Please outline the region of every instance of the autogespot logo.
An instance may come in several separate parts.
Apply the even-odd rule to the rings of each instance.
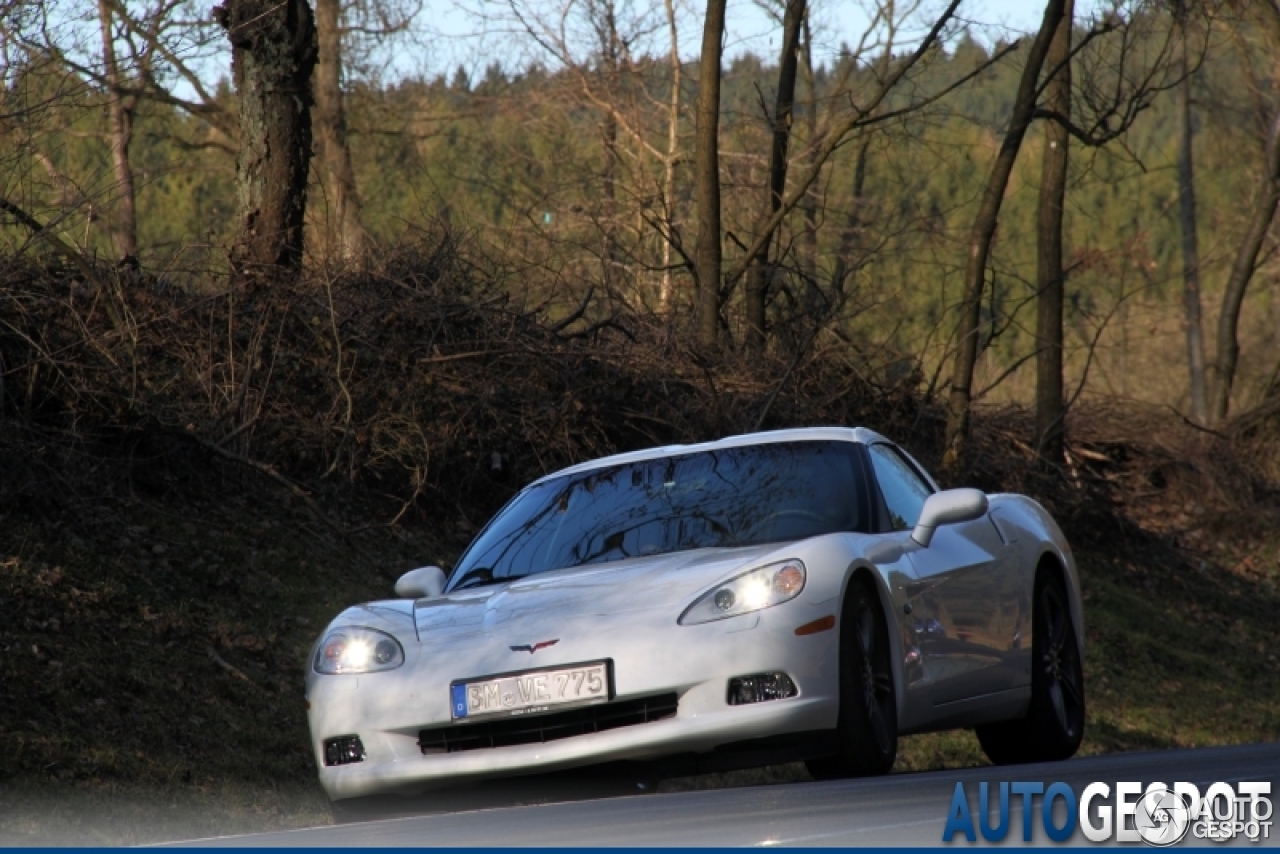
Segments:
[[[1142,842],[1162,848],[1189,839],[1193,844],[1227,842],[1242,836],[1254,843],[1269,839],[1272,811],[1270,782],[1213,783],[1202,795],[1197,785],[1180,781],[1170,786],[1156,781],[1144,787],[1139,782],[1091,783],[1078,796],[1073,788],[1065,782],[1018,781],[977,784],[977,797],[960,782],[955,787],[941,841],[950,843],[958,837],[974,843],[979,837],[988,842],[1002,842],[1008,837],[1015,820],[1019,820],[1023,842],[1038,842],[1037,824],[1047,841],[1066,843],[1079,831],[1089,842]]]
[[[1135,830],[1143,841],[1158,847],[1173,845],[1184,838],[1190,826],[1190,808],[1185,798],[1176,792],[1165,789],[1147,792],[1138,802],[1134,815]]]

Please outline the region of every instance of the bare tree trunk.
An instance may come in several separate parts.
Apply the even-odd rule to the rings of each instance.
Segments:
[[[1193,136],[1191,112],[1191,82],[1185,7],[1180,4],[1175,8],[1179,21],[1181,41],[1180,71],[1182,79],[1175,92],[1175,106],[1178,136],[1177,168],[1184,288],[1183,292],[1192,418],[1196,423],[1205,424],[1207,420],[1207,386],[1202,321],[1202,308],[1198,248],[1196,201],[1194,185]]]
[[[672,269],[672,242],[674,238],[675,202],[674,198],[678,152],[678,139],[681,84],[681,64],[679,56],[678,33],[673,0],[664,0],[670,39],[669,61],[671,66],[671,86],[668,113],[668,134],[663,183],[664,225],[665,232],[662,248],[662,266],[663,272],[659,297],[659,313],[666,318],[671,315],[673,298]]]
[[[1271,121],[1266,142],[1263,183],[1247,233],[1237,252],[1224,293],[1217,334],[1217,359],[1214,368],[1215,377],[1210,404],[1210,416],[1215,423],[1224,420],[1228,414],[1238,357],[1238,321],[1246,290],[1256,269],[1258,257],[1280,203],[1280,112],[1276,112]],[[1266,0],[1255,5],[1273,51],[1280,45],[1280,0]]]
[[[116,57],[112,21],[112,12],[109,0],[99,0],[99,18],[103,49],[104,75],[108,85],[108,113],[110,149],[116,185],[116,197],[113,215],[110,220],[110,231],[118,263],[127,266],[137,266],[137,239],[134,177],[129,155],[133,129],[133,98],[126,102],[123,81]]]
[[[604,283],[612,295],[618,258],[617,235],[617,209],[616,186],[619,161],[617,148],[618,126],[617,116],[612,108],[606,111],[603,127],[603,144],[605,156],[605,165],[603,178],[604,204],[602,215],[604,222]],[[602,49],[604,70],[607,77],[605,84],[606,91],[613,91],[619,75],[619,43],[614,2],[605,0],[605,31],[602,35]],[[614,97],[609,98],[610,104],[616,103]]]
[[[1228,414],[1239,351],[1237,332],[1239,318],[1244,296],[1257,264],[1257,259],[1274,218],[1277,206],[1280,202],[1280,112],[1272,120],[1266,147],[1266,164],[1263,185],[1246,235],[1237,252],[1224,293],[1218,328],[1216,373],[1217,373],[1211,412],[1214,422],[1222,421]]]
[[[241,222],[231,253],[232,266],[238,278],[254,278],[274,272],[296,270],[301,266],[308,171],[311,154],[311,78],[317,55],[315,23],[307,0],[228,0],[213,11],[233,47],[233,76],[239,97],[240,151],[237,160],[237,180]]]
[[[802,205],[803,227],[799,240],[801,255],[801,271],[805,281],[803,303],[805,312],[811,316],[818,311],[821,300],[817,282],[817,251],[818,207],[817,188],[811,186]],[[818,127],[817,121],[818,99],[813,63],[811,26],[807,8],[803,24],[803,61],[802,66],[807,93],[807,108],[804,115],[805,137],[810,160],[816,150]]]
[[[700,73],[695,143],[696,199],[699,224],[696,251],[698,283],[697,339],[702,347],[710,349],[716,345],[718,336],[722,255],[718,135],[720,100],[722,42],[725,22],[726,0],[708,0],[700,58]]]
[[[604,206],[602,212],[605,242],[604,249],[606,282],[612,282],[615,265],[618,257],[617,246],[616,222],[618,214],[616,185],[619,159],[617,148],[618,125],[615,113],[609,112],[605,117],[603,125],[603,144],[605,156],[603,183]]]
[[[854,178],[849,209],[846,214],[845,225],[842,231],[831,278],[832,301],[836,302],[843,299],[846,281],[856,267],[856,262],[851,263],[850,259],[861,255],[862,247],[862,214],[871,138],[868,134],[861,140],[855,160]]]
[[[787,0],[784,13],[782,50],[780,58],[778,84],[773,121],[769,173],[769,205],[767,215],[762,219],[766,222],[780,208],[786,183],[787,159],[798,66],[799,40],[805,9],[805,0]],[[745,296],[746,330],[745,345],[748,350],[760,351],[764,349],[766,341],[765,314],[768,286],[773,273],[769,264],[770,244],[765,243],[751,260],[751,265],[747,272]]]
[[[336,247],[341,258],[350,261],[361,258],[366,252],[366,236],[361,223],[361,209],[347,135],[344,101],[341,85],[342,63],[341,40],[341,0],[316,0],[316,26],[318,50],[314,84],[315,108],[313,125],[323,170],[323,182],[329,206],[329,218],[325,234],[331,247]]]
[[[1065,403],[1063,389],[1063,314],[1064,304],[1063,225],[1070,136],[1063,122],[1051,120],[1046,122],[1038,217],[1036,430],[1038,451],[1041,459],[1052,464],[1064,463],[1065,437]],[[1074,0],[1067,0],[1046,58],[1046,63],[1052,75],[1046,86],[1046,108],[1069,121],[1071,110],[1071,52]]]
[[[946,446],[943,464],[954,473],[962,466],[970,424],[970,404],[973,375],[978,354],[980,310],[987,264],[1006,188],[1025,134],[1034,117],[1038,80],[1053,36],[1063,15],[1065,0],[1048,0],[1039,31],[1029,51],[1019,84],[1009,125],[987,181],[980,206],[970,233],[963,300],[960,307],[956,350],[947,407]]]
[[[872,135],[864,134],[859,143],[855,159],[854,176],[849,208],[846,213],[831,277],[831,291],[830,302],[833,306],[844,301],[847,280],[857,267],[863,253],[863,210],[865,206],[865,188]],[[878,74],[882,80],[888,76],[893,59],[898,27],[893,15],[893,8],[891,3],[886,17],[887,31],[878,65]],[[815,309],[821,296],[814,287],[814,301]],[[810,37],[806,22],[806,38]],[[816,215],[816,203],[812,207]]]

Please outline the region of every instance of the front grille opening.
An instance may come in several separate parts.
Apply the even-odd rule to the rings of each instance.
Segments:
[[[678,704],[677,694],[671,693],[652,697],[603,704],[549,714],[517,717],[420,731],[419,745],[423,754],[435,754],[548,742],[593,733],[652,722],[676,716]]]
[[[354,735],[334,738],[325,740],[323,745],[324,751],[324,759],[326,766],[337,766],[360,762],[365,759],[366,754],[361,741],[359,737]]]

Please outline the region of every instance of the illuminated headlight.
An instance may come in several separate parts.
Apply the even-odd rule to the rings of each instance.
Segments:
[[[346,627],[329,632],[317,649],[313,662],[314,671],[323,674],[360,674],[394,669],[404,664],[404,652],[398,641],[386,633],[369,628]]]
[[[677,621],[682,625],[691,625],[727,618],[773,606],[793,599],[803,590],[806,579],[806,569],[801,561],[793,559],[772,564],[749,571],[714,587],[692,604]]]

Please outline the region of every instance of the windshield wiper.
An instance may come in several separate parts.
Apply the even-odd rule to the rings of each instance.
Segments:
[[[506,579],[494,579],[491,568],[485,567],[477,567],[467,571],[451,589],[453,591],[477,587],[495,583]]]
[[[487,567],[479,567],[468,571],[461,578],[458,583],[451,588],[451,592],[464,589],[470,589],[497,584],[511,582],[526,577],[528,573],[516,575],[494,576],[491,569]]]

